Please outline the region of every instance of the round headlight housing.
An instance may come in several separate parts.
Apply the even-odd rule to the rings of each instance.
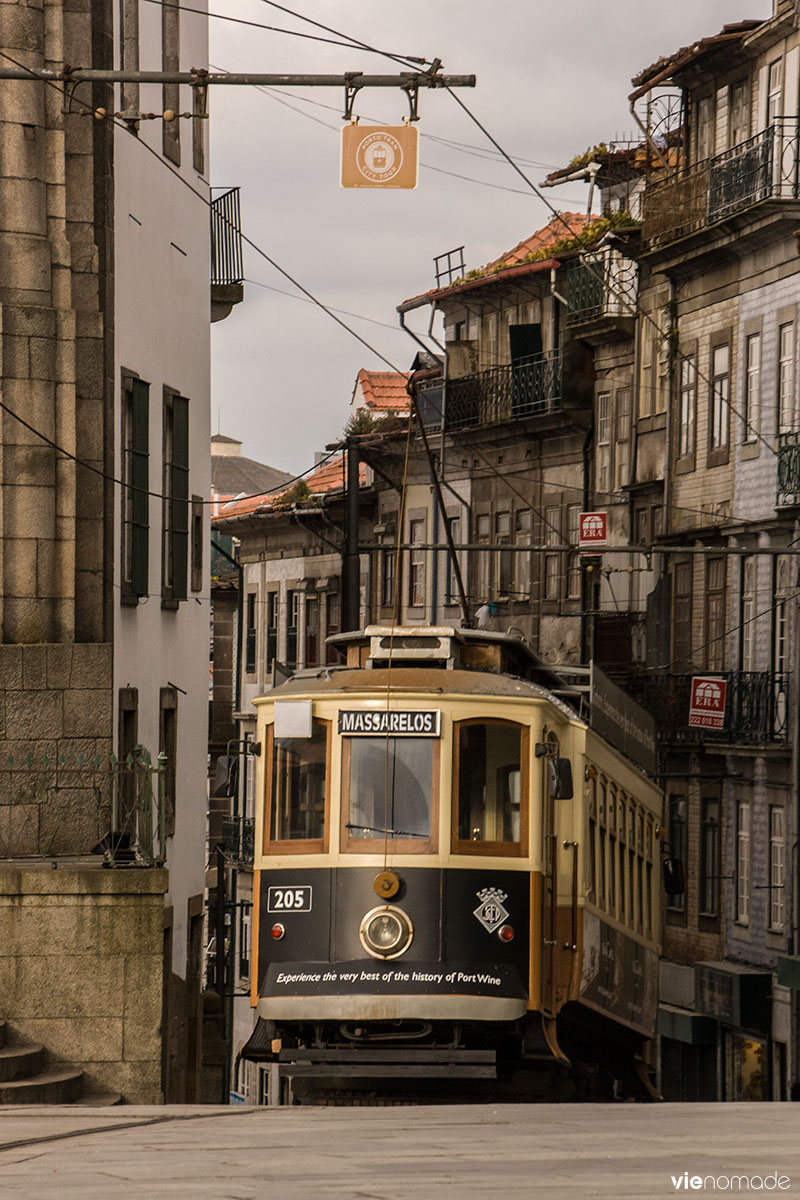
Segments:
[[[413,938],[413,927],[407,913],[393,905],[384,905],[373,909],[363,917],[359,931],[360,940],[367,953],[376,958],[385,959],[395,958],[403,954],[409,947]]]

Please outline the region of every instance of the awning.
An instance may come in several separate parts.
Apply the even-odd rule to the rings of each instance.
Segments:
[[[667,1005],[660,1005],[658,1011],[657,1032],[663,1037],[693,1045],[711,1045],[717,1041],[717,1022],[712,1018],[689,1010]]]

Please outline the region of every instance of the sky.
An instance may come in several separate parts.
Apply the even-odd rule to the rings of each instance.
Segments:
[[[224,85],[210,90],[211,185],[241,187],[242,231],[279,267],[340,316],[373,350],[363,345],[299,293],[289,280],[254,250],[245,246],[245,299],[226,320],[212,325],[212,430],[243,441],[242,454],[284,470],[301,473],[345,427],[358,369],[386,369],[408,370],[418,346],[398,325],[397,304],[435,286],[433,256],[463,245],[466,269],[481,266],[546,224],[552,215],[446,91],[419,92],[420,174],[416,191],[339,188],[339,157],[344,91],[331,88],[264,90]],[[331,37],[284,10],[296,12],[382,51],[442,59],[444,73],[477,75],[477,87],[456,94],[535,184],[593,144],[635,136],[629,106],[630,78],[656,59],[740,19],[768,17],[772,0],[694,0],[691,4],[646,0],[615,0],[604,8],[581,0],[407,0],[401,5],[383,0],[305,0],[301,8],[286,0],[283,10],[263,0],[210,0],[212,12],[287,30]],[[405,68],[379,55],[210,17],[210,61],[214,70],[266,73],[397,73]],[[361,124],[400,124],[409,107],[402,91],[364,89],[357,96],[354,110]],[[583,211],[587,200],[587,186],[574,182],[543,193],[562,211]],[[426,334],[430,313],[426,305],[407,319],[418,334]]]

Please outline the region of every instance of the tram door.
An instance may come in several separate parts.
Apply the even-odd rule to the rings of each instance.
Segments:
[[[547,737],[548,753],[541,759],[542,833],[542,860],[544,865],[542,888],[542,1009],[547,1015],[555,1016],[557,952],[557,844],[554,795],[551,783],[551,764],[556,761],[558,753],[558,741],[552,733]]]

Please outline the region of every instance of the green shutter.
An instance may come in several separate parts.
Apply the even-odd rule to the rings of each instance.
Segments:
[[[188,577],[189,522],[189,400],[175,395],[172,399],[173,413],[173,450],[170,474],[171,494],[171,528],[172,550],[172,598],[179,601],[187,599]]]
[[[149,385],[138,379],[132,379],[132,438],[130,476],[132,495],[129,509],[132,521],[131,576],[131,590],[135,596],[147,596],[149,586]]]

